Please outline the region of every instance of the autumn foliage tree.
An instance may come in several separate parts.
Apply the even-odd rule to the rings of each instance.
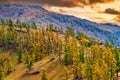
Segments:
[[[92,38],[92,39],[87,36],[82,32],[78,32],[77,36],[72,28],[67,28],[64,33],[62,27],[58,27],[53,25],[54,24],[49,25],[47,28],[37,29],[37,26],[35,22],[33,22],[29,24],[25,22],[21,22],[20,20],[17,20],[16,25],[15,27],[15,23],[11,19],[7,20],[1,20],[0,24],[1,22],[2,27],[0,27],[0,48],[4,51],[9,51],[17,53],[17,62],[20,63],[26,63],[26,68],[30,71],[33,67],[34,63],[39,61],[45,57],[47,56],[56,55],[51,58],[58,59],[62,65],[64,63],[66,68],[68,68],[66,66],[70,65],[72,69],[70,70],[74,76],[74,79],[83,80],[81,79],[96,80],[112,80],[115,78],[115,74],[117,74],[116,78],[117,76],[118,78],[118,74],[120,71],[120,49],[116,47],[113,43],[114,42],[109,43],[108,39],[104,44],[100,44],[100,41],[95,38]],[[11,56],[13,53],[8,54],[4,56],[6,57],[0,58],[0,79],[2,79],[4,73],[8,73],[12,72],[13,67],[12,63],[12,56]],[[43,70],[42,80],[48,80],[46,70]],[[69,69],[66,69],[65,70],[66,79],[68,79],[68,73],[67,73]]]

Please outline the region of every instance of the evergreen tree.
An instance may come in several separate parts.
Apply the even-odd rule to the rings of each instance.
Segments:
[[[48,80],[47,73],[45,68],[43,68],[43,72],[41,80]]]
[[[35,56],[35,61],[37,62],[40,56],[38,55],[40,54],[39,51],[39,46],[37,44],[36,46],[32,46],[34,47],[33,52],[33,53]]]
[[[63,50],[63,44],[61,39],[60,38],[58,45],[60,46],[58,48],[59,60],[61,59],[61,55]]]
[[[12,41],[12,36],[13,38],[12,33],[9,29],[5,37],[6,39],[6,47],[8,50]]]
[[[70,34],[69,30],[66,30],[65,33],[65,42],[64,40],[65,44],[64,47],[65,45],[64,50],[65,55],[64,56],[64,60],[65,64],[68,64],[69,62],[69,56],[68,58],[70,49],[69,47],[70,41],[69,40]]]
[[[12,71],[12,65],[11,58],[9,54],[6,54],[5,56],[7,69],[7,74],[11,73]]]
[[[18,27],[21,23],[22,22],[18,19],[17,18],[16,24]]]
[[[67,28],[66,32],[71,36],[75,36],[74,30],[71,28]]]
[[[120,71],[120,50],[119,50],[116,48],[114,48],[113,52],[115,56],[117,68],[116,70],[117,76],[116,75],[117,80],[118,80],[118,74]]]
[[[25,27],[28,34],[30,31],[30,26],[29,25],[25,23]]]
[[[6,23],[4,19],[1,19],[1,23],[2,27],[5,27]]]
[[[4,58],[0,57],[0,80],[3,80],[3,78],[5,70],[4,71],[5,65]]]
[[[4,73],[2,69],[0,67],[0,80],[3,80]]]
[[[103,53],[104,57],[104,59],[108,67],[108,71],[109,70],[106,74],[107,74],[106,77],[108,80],[111,79],[115,78],[114,77],[115,72],[117,67],[116,65],[116,61],[112,53],[110,48],[108,47],[107,46]]]
[[[35,22],[32,22],[31,27],[35,29],[37,29],[37,26]]]
[[[54,28],[53,24],[50,24],[49,26],[49,30],[52,31],[54,30]]]
[[[20,46],[18,49],[18,54],[17,52],[18,58],[18,63],[22,63],[22,50]]]
[[[26,56],[26,61],[28,70],[31,70],[32,69],[35,58],[35,55],[33,54],[29,55],[31,54],[26,53],[27,57]]]
[[[83,32],[78,32],[78,34],[76,38],[79,40],[82,38],[86,37],[85,36]]]
[[[10,19],[9,18],[8,23],[9,28],[12,32],[12,30],[14,26],[14,24],[12,20]]]
[[[73,63],[72,67],[74,75],[74,78],[77,79],[78,79],[78,63],[79,63],[77,58],[73,58]]]
[[[0,43],[3,47],[4,43],[5,33],[5,26],[2,26],[0,29]]]

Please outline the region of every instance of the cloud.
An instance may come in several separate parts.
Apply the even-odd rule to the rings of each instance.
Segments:
[[[112,8],[107,8],[105,11],[105,13],[117,15],[120,14],[120,11],[116,10]]]
[[[87,5],[89,5],[97,3],[106,3],[111,2],[116,0],[41,0],[41,3],[46,4],[57,6],[69,6],[67,7],[72,6],[78,6],[82,4]]]
[[[59,9],[60,12],[65,13],[66,11],[62,9]]]
[[[66,7],[74,7],[79,6],[77,7],[85,5],[89,5],[97,3],[107,3],[115,0],[0,0],[0,3],[16,3],[29,4],[38,4],[52,6]]]
[[[117,17],[113,19],[117,21],[120,23],[120,15],[116,16]]]
[[[68,7],[79,6],[79,2],[78,4],[77,0],[73,1],[75,0],[0,0],[0,3],[9,3],[14,4],[18,3],[23,4],[38,4],[52,6],[57,6]]]
[[[45,4],[52,6],[66,7],[80,7],[78,6],[82,7],[84,5],[90,5],[98,3],[106,3],[111,2],[116,0],[40,0],[40,3],[44,5],[47,5]]]
[[[42,5],[56,6],[63,7],[73,7],[80,6],[80,5],[77,0],[42,0],[40,1]]]
[[[0,0],[0,3],[4,3],[8,2],[9,4],[9,0]]]
[[[117,16],[117,20],[120,24],[120,15]]]
[[[98,3],[106,3],[111,2],[116,0],[89,0],[90,5],[91,4]]]

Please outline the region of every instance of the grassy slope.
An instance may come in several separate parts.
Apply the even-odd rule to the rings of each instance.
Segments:
[[[63,63],[58,61],[58,59],[57,59],[52,62],[50,62],[44,65],[43,64],[47,62],[51,58],[56,55],[52,54],[51,55],[46,57],[42,60],[38,62],[34,63],[33,70],[32,69],[31,73],[36,71],[40,71],[40,73],[38,74],[33,74],[35,75],[31,74],[27,74],[27,70],[28,71],[25,64],[24,63],[18,64],[17,63],[17,57],[15,53],[11,51],[7,51],[3,52],[0,48],[0,55],[2,55],[6,53],[12,53],[10,52],[14,53],[12,55],[13,69],[15,69],[15,71],[14,71],[10,74],[4,77],[6,78],[3,79],[8,80],[41,80],[42,72],[42,67],[46,68],[48,75],[49,80],[62,80],[65,76],[65,71],[63,67]],[[69,80],[72,80],[73,76],[71,73],[71,72],[68,73]],[[67,69],[70,71],[71,71],[71,66],[67,66]],[[61,34],[60,37],[61,39],[65,36]],[[37,30],[30,29],[32,30],[30,31],[34,31],[33,32]],[[56,36],[56,33],[53,34]],[[18,28],[17,30],[19,30]],[[23,30],[24,32],[24,29]],[[41,66],[42,65],[44,66]]]
[[[40,73],[38,74],[27,74],[27,70],[28,71],[25,64],[24,63],[18,64],[14,69],[16,70],[10,74],[11,75],[6,76],[5,80],[41,80],[42,72],[42,67],[46,68],[48,75],[49,80],[62,80],[65,76],[65,72],[63,66],[64,65],[60,62],[58,62],[58,59],[56,59],[52,62],[50,62],[44,65],[43,64],[47,62],[50,58],[54,56],[55,55],[52,55],[48,56],[42,60],[38,62],[35,63],[32,70],[31,69],[31,73],[35,71],[40,71]],[[67,66],[67,67],[70,71],[71,66]],[[68,76],[70,79],[71,75],[70,72]],[[44,66],[41,66],[42,65]]]
[[[50,61],[48,60],[56,55],[52,54],[51,55],[46,57],[42,60],[38,62],[34,63],[33,70],[32,69],[31,73],[36,71],[40,71],[40,73],[38,74],[33,74],[35,75],[31,74],[27,74],[27,70],[28,71],[25,64],[24,63],[18,64],[17,63],[17,56],[15,52],[11,51],[5,51],[3,52],[0,48],[0,56],[3,56],[3,54],[10,53],[12,53],[11,57],[12,56],[11,60],[12,58],[13,67],[14,71],[10,74],[4,77],[4,80],[41,80],[42,73],[42,69],[43,67],[46,68],[46,72],[47,70],[49,80],[62,80],[65,76],[65,71],[63,67],[63,63],[62,63],[58,61],[58,56],[57,59],[52,62],[50,62],[44,65],[43,64],[47,62],[48,61]],[[59,38],[60,36],[61,40],[64,36],[65,35],[60,34]],[[38,30],[30,29],[31,32],[34,32]],[[71,66],[67,66],[69,67],[67,68],[71,70],[70,67],[71,69]],[[56,34],[54,31],[54,36],[56,36]],[[19,30],[19,28],[16,28],[16,30]],[[23,30],[24,31],[25,31],[24,27]],[[71,76],[70,72],[69,75],[70,76]],[[1,24],[0,26],[1,28]],[[42,65],[44,66],[41,66]]]

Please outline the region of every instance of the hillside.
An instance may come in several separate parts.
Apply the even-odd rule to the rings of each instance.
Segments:
[[[12,20],[10,19],[11,20],[7,20],[7,25],[5,20],[1,21],[3,23],[0,27],[0,80],[112,80],[114,79],[119,80],[120,64],[119,65],[120,59],[120,49],[114,46],[114,45],[111,41],[110,43],[106,41],[105,44],[101,44],[100,41],[95,38],[91,40],[90,37],[86,36],[83,32],[79,32],[77,36],[72,28],[67,28],[64,33],[56,27],[55,31],[53,28],[54,25],[49,25],[45,30],[44,28],[40,29],[32,27],[29,26],[32,26],[28,24],[20,21],[18,25],[23,24],[20,26],[15,26]]]
[[[26,55],[26,49],[29,53],[27,54],[36,54],[34,48],[32,46],[37,47],[35,46],[39,46],[39,50],[40,49],[40,45],[37,45],[41,43],[40,40],[41,37],[43,40],[44,37],[42,37],[41,32],[43,30],[29,28],[30,34],[31,36],[27,35],[29,34],[26,29],[27,28],[22,28],[22,30],[21,31],[19,27],[16,27],[12,28],[12,31],[9,31],[9,26],[4,26],[4,27],[0,25],[0,56],[0,80],[41,80],[43,71],[42,69],[45,68],[47,72],[49,80],[60,80],[64,78],[65,78],[65,74],[66,74],[64,69],[65,65],[61,62],[58,61],[58,54],[55,53],[55,51],[51,52],[50,52],[49,56],[46,52],[50,50],[46,50],[45,48],[45,55],[44,52],[37,52],[37,57],[41,57],[40,56],[44,59],[41,59],[41,58],[36,61],[35,62],[30,71],[29,71],[25,62],[27,56]],[[20,54],[22,54],[21,60],[22,62],[19,63],[18,60],[19,56],[19,50],[22,45],[22,53],[20,51]],[[36,44],[36,42],[34,44],[34,39],[36,38],[37,40],[37,36],[35,38],[36,33],[40,34],[39,38],[39,42]],[[5,36],[6,37],[6,41],[8,40],[8,42],[6,42],[6,45],[2,45],[3,42],[2,41],[3,37],[1,36]],[[55,38],[57,36],[56,32],[50,32],[51,35],[52,33]],[[11,36],[11,32],[12,34],[12,35],[16,33],[17,34],[15,38],[13,39],[10,38],[14,38]],[[32,47],[32,49],[30,48],[27,49],[27,46],[25,49],[25,45],[27,44],[28,45]],[[27,36],[30,40],[29,43],[26,44],[26,43]],[[7,66],[9,66],[11,71],[9,72],[7,72]],[[21,38],[24,38],[23,44],[20,43]],[[61,38],[65,36],[63,34],[59,34],[59,35]],[[5,68],[1,70],[1,66],[5,66]],[[74,77],[71,77],[71,73],[69,73],[69,78],[72,78]],[[45,32],[45,36],[47,34],[49,37],[50,35]],[[8,61],[10,61],[11,62],[7,62],[6,60],[8,56]],[[4,65],[1,65],[2,61],[1,63],[2,59]],[[51,60],[52,58],[56,58],[52,61]],[[68,66],[68,70],[70,68],[72,68]],[[59,70],[60,74],[57,74]],[[3,34],[1,34],[2,31]],[[9,40],[11,41],[9,43]],[[5,75],[2,75],[3,73]],[[20,45],[15,45],[18,44]],[[3,77],[2,79],[1,76]],[[48,32],[49,34],[49,31]],[[10,36],[7,36],[8,35]],[[19,43],[16,43],[17,42]],[[7,64],[9,65],[6,65]],[[67,66],[66,67],[67,69]]]
[[[105,40],[111,41],[109,40],[114,40],[115,45],[118,47],[120,47],[120,26],[115,25],[107,23],[108,24],[100,24],[83,19],[77,18],[73,16],[64,15],[55,13],[54,12],[50,12],[46,10],[40,6],[33,5],[29,5],[13,4],[0,4],[0,18],[3,19],[7,19],[11,18],[15,23],[17,19],[21,20],[21,21],[29,23],[29,24],[34,21],[37,25],[39,27],[44,27],[49,24],[52,24],[58,27],[61,26],[62,26],[64,30],[64,32],[66,28],[69,27],[73,28],[75,31],[75,33],[78,33],[78,31],[83,32],[88,36],[92,38],[95,37],[102,42],[105,42]]]

